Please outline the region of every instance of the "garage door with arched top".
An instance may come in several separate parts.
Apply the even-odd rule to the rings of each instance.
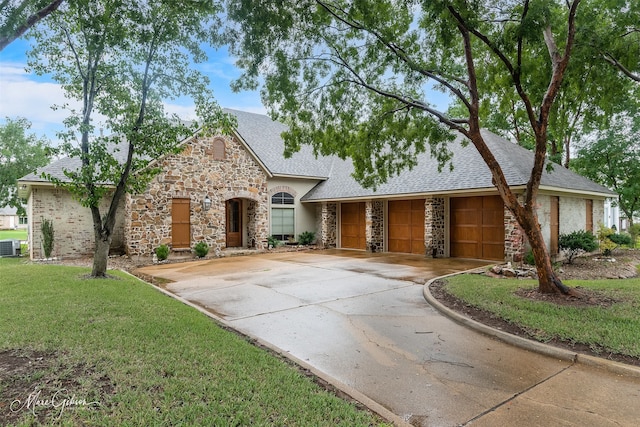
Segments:
[[[394,252],[421,254],[425,254],[424,236],[425,202],[424,198],[417,200],[393,200],[388,202],[388,252]]]
[[[365,202],[354,202],[352,203],[342,203],[340,212],[341,214],[341,231],[340,235],[341,239],[341,247],[351,249],[366,249],[366,245]]]
[[[479,196],[475,197],[450,198],[450,252],[452,257],[485,259],[494,260],[504,260],[504,206],[502,200],[499,196]]]

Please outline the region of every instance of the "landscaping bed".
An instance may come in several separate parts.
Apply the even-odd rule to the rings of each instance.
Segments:
[[[629,298],[640,298],[640,281],[638,273],[640,262],[640,250],[620,250],[608,259],[597,256],[584,257],[576,259],[573,265],[566,264],[559,267],[559,276],[568,285],[578,290],[579,296],[568,296],[560,294],[540,294],[536,289],[536,282],[532,280],[495,278],[491,280],[508,280],[515,283],[512,293],[519,298],[562,308],[567,312],[569,308],[611,311],[615,307],[625,304],[635,307],[637,313],[640,301],[628,302]],[[499,309],[485,309],[456,296],[446,289],[447,280],[438,280],[431,284],[430,291],[433,296],[446,306],[479,322],[515,335],[537,340],[574,351],[640,366],[640,357],[636,354],[627,354],[623,351],[612,350],[606,345],[600,345],[594,342],[585,342],[566,336],[545,333],[544,326],[540,328],[527,327],[524,323],[506,319],[499,313]],[[603,289],[591,288],[590,283],[598,283],[609,284]],[[626,279],[618,282],[627,288],[623,291],[615,290],[615,284],[621,279]],[[493,301],[496,306],[507,304],[501,301]],[[486,273],[478,274],[478,279],[487,277]],[[622,322],[632,329],[632,322]],[[569,325],[567,334],[571,335],[571,325]],[[607,336],[606,329],[602,335]]]

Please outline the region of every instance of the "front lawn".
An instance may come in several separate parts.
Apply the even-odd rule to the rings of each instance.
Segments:
[[[24,241],[28,238],[26,229],[19,229],[15,230],[0,230],[0,240],[16,239],[19,240]]]
[[[114,279],[88,280],[82,277],[90,271],[86,268],[29,264],[19,259],[0,259],[0,369],[0,425],[30,425],[34,422],[44,424],[113,426],[190,425],[228,426],[248,425],[327,426],[378,425],[382,420],[324,390],[289,363],[253,345],[246,339],[222,328],[203,314],[162,294],[150,286],[121,272],[112,272]]]
[[[597,353],[615,353],[636,358],[640,357],[640,279],[566,280],[565,284],[572,287],[578,287],[597,296],[597,300],[606,303],[580,306],[560,305],[552,302],[542,301],[520,296],[527,291],[516,293],[521,287],[533,291],[537,288],[537,280],[498,279],[476,274],[466,274],[448,278],[445,286],[445,290],[470,305],[490,312],[508,322],[519,326],[539,341],[549,341],[555,339],[571,344],[581,344],[587,346]]]

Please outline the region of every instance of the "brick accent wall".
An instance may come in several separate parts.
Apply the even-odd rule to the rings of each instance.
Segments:
[[[333,248],[337,247],[337,204],[334,203],[323,202],[318,204],[316,210],[317,229],[321,233],[317,241],[323,248]]]
[[[226,247],[226,220],[225,201],[234,198],[243,198],[244,212],[244,229],[245,245],[261,249],[266,247],[268,232],[268,208],[267,177],[264,171],[247,151],[242,143],[233,138],[218,136],[209,138],[199,137],[188,140],[181,153],[165,157],[159,162],[162,172],[153,179],[144,193],[129,197],[126,209],[126,248],[130,255],[149,255],[161,244],[171,244],[171,202],[173,198],[190,198],[190,222],[191,248],[199,241],[205,241],[216,254]],[[222,139],[225,144],[225,159],[216,159],[211,142]],[[202,203],[206,195],[211,201],[211,208],[205,212]]]
[[[384,206],[382,201],[378,200],[374,200],[372,201],[367,201],[365,205],[365,227],[366,249],[370,252],[382,252],[384,249]]]
[[[445,256],[445,231],[446,227],[445,208],[445,199],[441,197],[427,197],[425,201],[425,227],[424,225],[425,234],[424,238],[425,240],[426,256],[429,257],[443,257]]]
[[[43,259],[41,224],[43,219],[48,219],[53,222],[54,232],[54,245],[51,256],[61,258],[75,258],[93,255],[95,245],[92,216],[89,208],[84,207],[65,189],[52,187],[34,186],[29,196],[29,215],[31,219],[29,232],[30,254],[31,259]],[[121,251],[124,246],[124,238],[123,203],[121,203],[118,213],[111,246],[113,251]],[[108,209],[110,198],[106,197],[100,207],[100,211],[104,215]]]

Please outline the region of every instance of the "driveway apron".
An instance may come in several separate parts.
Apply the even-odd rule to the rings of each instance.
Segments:
[[[234,328],[271,344],[369,397],[410,423],[417,426],[498,425],[635,425],[640,416],[640,382],[523,350],[470,330],[441,315],[424,301],[422,289],[427,280],[447,274],[479,267],[487,263],[472,260],[432,259],[411,255],[369,254],[353,251],[330,250],[313,252],[272,253],[148,267],[141,269],[144,273],[171,280],[165,288],[185,299],[204,307]],[[635,399],[633,408],[619,396],[625,395]]]

